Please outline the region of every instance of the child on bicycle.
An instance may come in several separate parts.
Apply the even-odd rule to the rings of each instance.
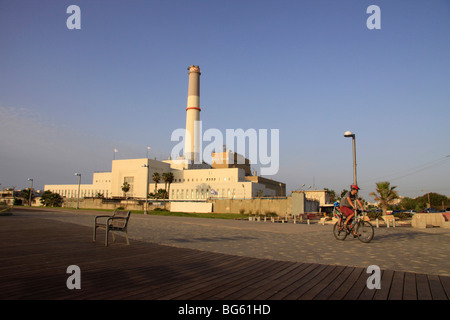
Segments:
[[[364,208],[362,204],[358,198],[357,195],[359,188],[357,185],[351,185],[351,190],[345,194],[340,203],[340,209],[341,211],[347,218],[344,225],[346,229],[347,227],[349,222],[351,221],[355,214],[355,209],[357,209],[357,205],[355,205],[355,203],[359,205],[364,212]]]

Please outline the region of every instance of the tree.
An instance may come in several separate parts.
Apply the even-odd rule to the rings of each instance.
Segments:
[[[63,203],[63,199],[59,194],[51,192],[52,191],[46,190],[48,191],[45,191],[40,200],[43,206],[48,207],[48,206],[55,207],[61,207],[62,203]]]
[[[432,208],[439,209],[443,210],[449,206],[450,206],[450,200],[447,196],[431,192],[419,197],[413,199],[408,197],[403,198],[400,204],[403,209],[408,210],[422,211],[428,207],[430,204]]]
[[[121,188],[124,193],[124,197],[126,198],[126,194],[130,189],[131,188],[129,183],[125,181],[122,186],[122,188]]]
[[[404,197],[400,203],[401,208],[405,210],[416,210],[416,208],[417,202],[413,199],[409,197]]]
[[[30,188],[29,188],[22,190],[21,195],[21,196],[24,200],[24,204],[25,203],[32,205],[29,203],[30,199]],[[31,191],[31,200],[32,202],[35,197],[34,194],[35,193]]]
[[[328,192],[330,200],[328,200],[332,203],[333,203],[337,200],[339,199],[336,199],[336,192],[334,190],[326,188],[323,189],[326,190]]]
[[[389,182],[385,181],[383,182],[378,182],[376,183],[377,189],[376,187],[376,192],[371,192],[370,194],[374,199],[375,201],[379,201],[382,209],[383,215],[386,215],[388,204],[389,206],[392,202],[392,201],[399,198],[397,192],[396,190],[395,192],[396,186],[391,187]]]
[[[174,176],[172,172],[166,172],[168,173],[163,173],[163,181],[165,182],[166,188],[164,189],[167,189],[167,193],[166,194],[168,199],[170,192],[170,185],[173,181],[174,180]],[[168,189],[167,187],[168,185]]]
[[[161,177],[160,176],[158,172],[154,172],[152,178],[152,179],[155,183],[155,189],[154,193],[157,194],[157,183],[160,182]]]

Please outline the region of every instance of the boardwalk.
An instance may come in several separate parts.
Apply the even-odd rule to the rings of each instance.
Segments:
[[[92,242],[92,228],[80,225],[35,217],[13,215],[8,217],[0,217],[0,299],[96,299],[195,300],[410,300],[448,300],[450,296],[450,277],[388,270],[382,270],[381,290],[369,290],[366,285],[368,275],[365,268],[253,258],[156,244],[132,239],[130,247],[125,244],[125,239],[119,236],[115,243],[105,249],[102,231],[96,244]],[[65,284],[69,276],[66,272],[69,265],[78,265],[81,270],[81,290],[69,290]]]

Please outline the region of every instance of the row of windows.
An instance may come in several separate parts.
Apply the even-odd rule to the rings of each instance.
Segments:
[[[99,193],[104,195],[102,196],[108,197],[108,190],[80,190],[80,197],[94,197]],[[64,197],[68,197],[69,198],[73,197],[77,197],[78,193],[78,190],[55,190],[54,193],[57,193]]]
[[[179,178],[181,179],[174,179],[174,182],[201,182],[204,180],[201,178],[194,178],[189,179],[182,178],[184,179]],[[206,178],[205,181],[222,181],[222,178]],[[224,181],[230,181],[232,180],[231,177],[229,178],[224,177],[223,180]]]
[[[179,200],[186,199],[193,199],[198,200],[205,199],[211,196],[215,196],[225,198],[230,198],[235,197],[236,189],[225,189],[213,190],[213,192],[209,189],[178,189],[176,190],[172,190],[171,195],[171,199]]]

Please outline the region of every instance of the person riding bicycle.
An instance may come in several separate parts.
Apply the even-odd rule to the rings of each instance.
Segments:
[[[355,209],[357,209],[357,205],[355,205],[355,199],[357,204],[360,206],[363,211],[365,209],[364,208],[357,196],[359,188],[357,185],[351,185],[351,190],[347,192],[341,200],[340,205],[340,209],[341,211],[347,218],[344,225],[346,229],[348,224],[351,221],[355,214]]]

